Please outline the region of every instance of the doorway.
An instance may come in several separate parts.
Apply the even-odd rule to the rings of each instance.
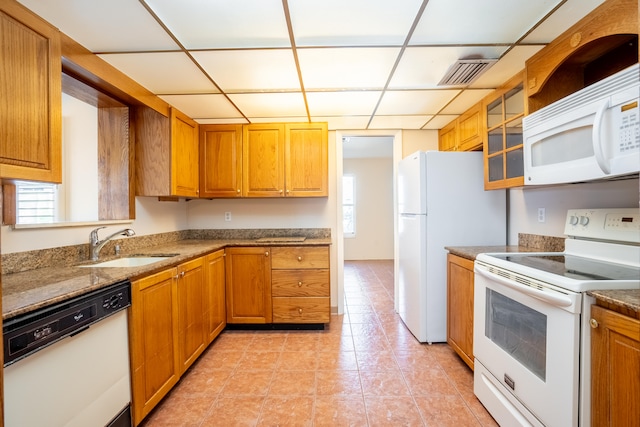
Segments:
[[[395,189],[396,183],[396,166],[402,156],[402,131],[388,131],[336,131],[336,173],[337,179],[336,216],[336,231],[337,283],[338,313],[342,314],[344,310],[344,278],[345,240],[343,226],[343,193],[342,178],[346,166],[347,170],[352,170],[360,165],[360,169],[367,169],[371,166],[363,165],[363,161],[351,159],[367,158],[365,153],[369,152],[368,156],[372,156],[375,150],[390,150],[390,154],[376,154],[377,162],[387,163],[391,170],[391,182],[387,184],[391,193],[391,200],[383,202],[386,208],[391,208],[391,222],[383,226],[392,237],[387,237],[391,242],[392,250],[387,249],[387,254],[391,253],[395,263],[397,251],[397,214]],[[360,224],[360,220],[356,219],[356,236],[360,226],[365,226],[365,230],[359,230],[364,234],[367,228],[371,228],[371,225]],[[368,239],[375,238],[375,226],[373,231],[366,231],[370,235]],[[363,258],[373,256],[371,251],[368,255],[360,250]],[[350,247],[349,257],[354,257],[353,252]],[[356,199],[356,210],[361,208]],[[363,209],[375,209],[364,205]],[[365,183],[355,184],[367,186],[365,176]],[[369,202],[370,206],[376,203]],[[376,163],[375,160],[368,163]],[[368,211],[364,211],[365,216]]]

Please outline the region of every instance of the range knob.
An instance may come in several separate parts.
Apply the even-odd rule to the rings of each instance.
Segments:
[[[579,220],[580,225],[586,226],[589,222],[589,217],[585,216],[580,216],[580,222]]]
[[[579,220],[579,218],[577,216],[573,215],[571,215],[569,219],[569,223],[572,225],[577,225]]]

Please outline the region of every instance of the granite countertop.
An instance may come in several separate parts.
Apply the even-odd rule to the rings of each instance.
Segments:
[[[523,246],[515,245],[502,246],[499,245],[495,246],[446,246],[445,249],[454,255],[474,261],[479,253],[491,253],[514,252],[526,252],[539,251],[538,249],[534,249]]]
[[[640,289],[631,289],[629,290],[600,290],[588,291],[587,294],[593,296],[597,300],[605,302],[609,306],[621,308],[624,313],[628,311],[635,313],[635,317],[640,319]]]
[[[231,239],[227,240],[187,239],[145,248],[132,253],[122,253],[120,257],[135,255],[172,255],[172,257],[154,263],[136,267],[101,267],[89,268],[79,266],[91,264],[90,260],[69,265],[49,267],[2,275],[2,307],[4,320],[102,288],[126,279],[134,280],[226,247],[239,246],[298,246],[331,245],[331,238],[307,238],[303,241],[289,241],[262,239]],[[115,256],[104,256],[98,262],[119,258]]]

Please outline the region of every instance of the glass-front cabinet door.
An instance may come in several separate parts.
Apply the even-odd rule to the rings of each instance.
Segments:
[[[521,186],[524,184],[523,140],[522,125],[522,119],[525,113],[525,104],[522,73],[520,73],[500,88],[489,98],[485,99],[484,104],[486,112],[486,136],[484,149],[485,175],[485,189],[490,190]]]

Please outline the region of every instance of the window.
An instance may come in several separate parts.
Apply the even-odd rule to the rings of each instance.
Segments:
[[[343,175],[343,199],[342,203],[343,207],[343,231],[344,237],[355,237],[355,177],[351,175]]]
[[[57,208],[58,202],[56,184],[36,182],[32,182],[16,181],[16,198],[17,222],[21,224],[43,224],[56,222],[58,217],[57,212]]]

